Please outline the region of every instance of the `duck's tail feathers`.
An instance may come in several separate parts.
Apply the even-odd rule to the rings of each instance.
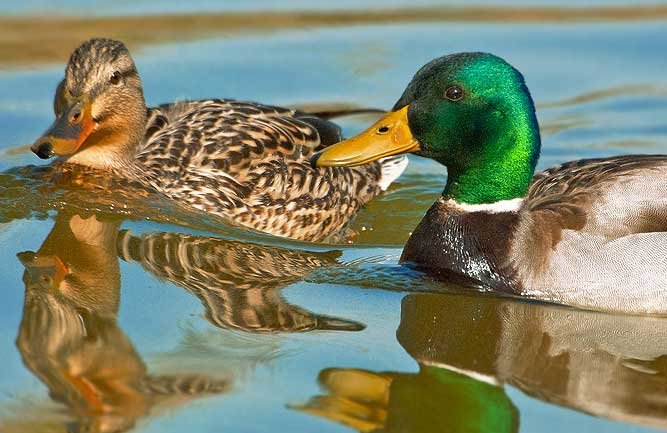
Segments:
[[[392,156],[383,158],[379,160],[381,167],[381,177],[379,183],[380,188],[385,192],[391,184],[404,172],[408,165],[408,159],[407,155],[399,155],[397,156]]]

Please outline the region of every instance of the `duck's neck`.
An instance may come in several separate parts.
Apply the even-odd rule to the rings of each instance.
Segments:
[[[100,170],[109,171],[122,170],[131,166],[139,143],[124,135],[120,136],[115,134],[113,137],[109,137],[99,141],[95,141],[93,145],[87,146],[75,154],[66,158],[65,162],[89,167]]]
[[[531,183],[540,150],[540,137],[536,118],[532,110],[523,110],[510,117],[498,119],[498,124],[489,126],[482,135],[474,138],[478,143],[471,143],[471,147],[476,147],[481,150],[459,164],[445,164],[448,168],[448,180],[442,195],[445,199],[454,201],[458,203],[476,205],[503,202],[523,198],[526,194]]]

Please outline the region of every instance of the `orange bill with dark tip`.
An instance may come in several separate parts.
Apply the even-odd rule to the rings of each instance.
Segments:
[[[356,166],[371,162],[387,156],[415,152],[421,149],[419,143],[413,136],[409,128],[407,115],[409,105],[399,110],[389,113],[364,132],[352,138],[340,142],[314,155],[311,161],[313,165],[321,167],[326,166]]]
[[[63,261],[59,256],[55,255],[54,258],[54,281],[55,287],[59,287],[60,284],[70,272],[69,268]]]
[[[83,97],[78,100],[66,111],[62,115],[56,119],[49,129],[32,145],[31,150],[41,158],[45,159],[54,156],[64,156],[71,155],[77,152],[82,145],[93,131],[95,126],[92,116],[91,105],[86,97]]]
[[[58,290],[61,284],[70,273],[70,269],[60,257],[56,255],[47,255],[37,254],[31,251],[27,251],[17,254],[19,259],[26,269],[28,277],[27,283],[35,284],[45,289],[54,290]]]

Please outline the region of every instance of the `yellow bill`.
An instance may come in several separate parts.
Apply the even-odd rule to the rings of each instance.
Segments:
[[[418,151],[420,147],[419,143],[413,136],[409,128],[407,115],[409,105],[399,110],[389,113],[364,132],[354,137],[331,146],[313,156],[310,162],[315,166],[321,167],[328,166],[358,166],[388,156]]]

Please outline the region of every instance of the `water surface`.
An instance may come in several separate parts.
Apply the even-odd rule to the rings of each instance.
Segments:
[[[613,315],[472,293],[431,283],[396,266],[403,243],[443,187],[447,172],[435,162],[412,157],[409,169],[389,192],[362,211],[352,225],[360,233],[352,246],[298,243],[245,232],[199,215],[190,215],[112,183],[97,191],[42,186],[34,169],[2,174],[0,335],[3,372],[0,378],[0,432],[94,431],[191,432],[348,431],[375,432],[498,432],[645,431],[667,428],[667,320],[658,318]],[[536,102],[544,140],[540,168],[571,159],[627,153],[664,153],[667,142],[666,19],[636,17],[616,20],[487,21],[399,21],[327,25],[323,22],[261,31],[238,29],[150,38],[127,35],[151,105],[177,99],[222,96],[288,105],[337,104],[390,108],[418,67],[434,57],[457,51],[488,51],[501,55],[523,72]],[[39,57],[31,63],[11,49],[5,53],[0,74],[0,171],[42,162],[23,149],[52,122],[51,101],[67,55]],[[63,15],[132,16],[165,11],[173,14],[235,11],[254,13],[306,9],[306,3],[268,5],[260,1],[225,6],[199,1],[186,11],[178,2],[167,2],[158,12],[147,2],[121,2],[119,8],[80,9],[81,3],[73,0],[59,8]],[[2,6],[4,14],[30,20],[45,4],[25,1],[21,6]],[[374,118],[361,116],[340,119],[347,135],[358,132]],[[68,37],[91,37],[78,27],[62,29],[64,52],[72,49]],[[537,7],[520,2],[476,2],[484,6]],[[10,46],[17,34],[0,32],[0,46]],[[332,4],[317,6],[318,11],[346,8]],[[395,1],[392,7],[410,7],[412,3]]]

